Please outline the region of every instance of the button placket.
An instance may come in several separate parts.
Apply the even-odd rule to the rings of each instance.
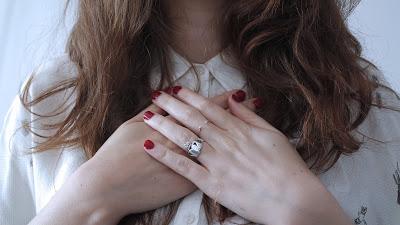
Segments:
[[[203,66],[205,65],[197,64],[196,63],[195,68],[196,72],[200,75],[205,75],[206,70],[208,70]]]
[[[209,97],[210,81],[210,73],[208,69],[205,65],[199,64],[195,64],[194,67],[195,67],[194,70],[198,73],[200,82],[200,90],[201,94],[205,96],[205,97]]]

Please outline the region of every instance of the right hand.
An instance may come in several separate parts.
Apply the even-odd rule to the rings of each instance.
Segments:
[[[164,144],[178,153],[186,155],[182,150],[159,133],[151,128],[143,122],[143,113],[149,110],[155,112],[162,113],[161,109],[154,105],[150,105],[149,107],[131,119],[122,124],[109,138],[92,158],[79,167],[57,194],[67,196],[73,194],[73,197],[67,200],[74,201],[74,199],[80,203],[84,202],[89,207],[99,208],[107,212],[109,223],[116,223],[126,215],[130,214],[143,212],[158,208],[162,206],[177,200],[194,191],[197,188],[189,181],[162,164],[153,159],[143,151],[143,142],[150,137],[160,143]],[[227,101],[229,97],[234,91],[230,91],[211,99],[213,101],[227,109]],[[255,109],[252,99],[243,102],[249,109]]]

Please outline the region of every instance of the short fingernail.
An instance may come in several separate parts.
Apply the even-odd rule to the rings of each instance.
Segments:
[[[144,114],[144,116],[143,116],[145,120],[147,120],[151,119],[154,115],[154,113],[150,111],[146,111]]]
[[[258,109],[262,108],[263,104],[264,104],[263,100],[259,97],[256,97],[258,98],[254,99],[253,103],[256,109]]]
[[[177,95],[182,88],[181,86],[174,86],[172,89],[173,94]]]
[[[154,100],[158,98],[162,93],[159,91],[153,91],[151,97],[152,95],[152,100]]]
[[[232,95],[232,98],[237,102],[242,102],[244,101],[246,97],[246,93],[242,90],[240,90],[238,91]]]
[[[146,150],[150,150],[154,148],[154,143],[150,140],[146,140],[144,143],[144,147]]]

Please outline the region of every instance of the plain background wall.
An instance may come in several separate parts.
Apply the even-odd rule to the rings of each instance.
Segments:
[[[66,38],[71,27],[73,14],[63,23],[61,19],[65,0],[0,0],[0,128],[3,124],[3,119],[12,100],[16,95],[24,79],[42,62],[63,52]],[[400,51],[400,13],[397,12],[400,7],[400,0],[363,0],[349,20],[349,26],[360,40],[365,49],[364,55],[378,65],[394,88],[400,91],[400,75],[398,55]]]

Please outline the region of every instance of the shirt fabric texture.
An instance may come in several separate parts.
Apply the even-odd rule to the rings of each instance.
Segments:
[[[400,158],[400,113],[382,108],[372,107],[366,119],[356,130],[367,136],[385,142],[380,143],[354,133],[363,143],[359,151],[350,155],[342,155],[335,165],[330,169],[322,174],[318,175],[322,182],[333,195],[355,224],[370,225],[400,225],[400,178],[397,179],[396,171],[400,174],[399,168]],[[50,135],[55,131],[42,131],[39,123],[51,123],[64,118],[68,115],[68,110],[59,115],[41,120],[36,120],[37,116],[26,111],[17,96],[10,107],[1,132],[0,153],[0,225],[19,225],[26,224],[42,209],[70,175],[87,160],[82,148],[74,147],[49,150],[41,153],[29,154],[31,147],[42,140],[28,131],[26,127],[30,125],[32,130]],[[212,97],[232,89],[246,89],[246,82],[244,77],[236,67],[233,59],[225,50],[203,64],[191,64],[183,57],[171,49],[173,78],[176,83],[197,91],[203,96]],[[64,80],[76,76],[77,69],[66,54],[41,65],[35,72],[29,94],[29,98],[33,99],[46,89]],[[202,204],[203,194],[199,189],[183,198],[171,225],[207,225],[205,214]],[[56,94],[33,106],[31,110],[36,113],[48,113],[58,109],[60,102],[66,101],[73,104],[75,100],[75,94],[70,89]],[[394,94],[383,88],[379,88],[374,93],[386,104],[400,109],[400,100],[396,98]],[[239,224],[248,222],[239,215],[226,219],[224,225]],[[371,76],[390,86],[378,70],[369,68]],[[154,87],[157,83],[161,73],[157,66],[153,70],[150,78]]]

